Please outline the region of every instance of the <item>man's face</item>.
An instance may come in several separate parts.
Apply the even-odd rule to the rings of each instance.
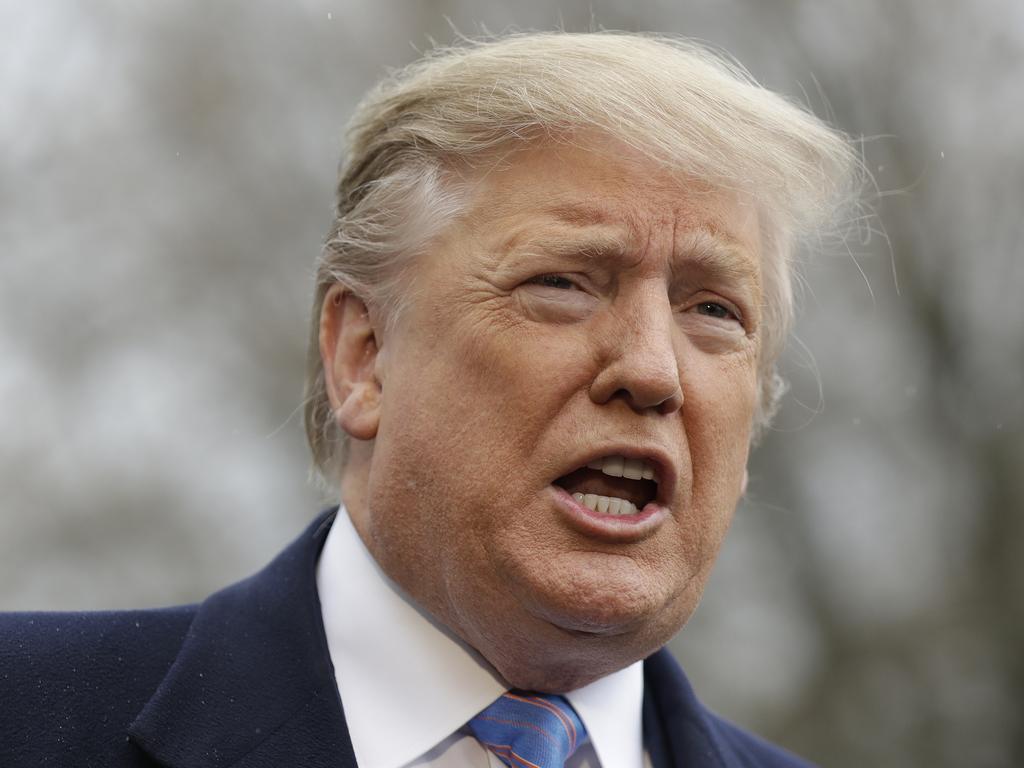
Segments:
[[[514,686],[548,690],[570,690],[643,658],[671,638],[695,608],[742,489],[755,401],[761,294],[757,214],[735,194],[717,192],[670,175],[619,146],[602,141],[599,152],[549,145],[522,151],[476,179],[469,216],[453,226],[409,274],[409,304],[380,344],[381,411],[369,472],[367,511],[356,523],[380,564],[408,593],[477,650]]]

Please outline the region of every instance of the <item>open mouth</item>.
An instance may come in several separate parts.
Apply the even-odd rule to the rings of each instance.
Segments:
[[[557,479],[554,484],[565,490],[584,506],[598,513],[618,516],[635,515],[642,511],[647,504],[655,500],[658,490],[657,477],[655,467],[642,459],[626,458],[618,454],[597,459],[578,469]]]

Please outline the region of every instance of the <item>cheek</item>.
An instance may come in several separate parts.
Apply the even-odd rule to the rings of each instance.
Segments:
[[[682,382],[684,393],[683,415],[690,435],[701,435],[702,439],[717,448],[716,453],[742,452],[745,457],[758,394],[757,377],[753,356],[744,354],[703,357],[689,365],[684,365]]]
[[[748,459],[751,430],[757,395],[756,374],[751,363],[738,359],[726,360],[718,359],[703,368],[691,367],[691,378],[684,382],[683,416],[693,470],[692,502],[710,529],[725,531],[740,496],[743,474]]]
[[[544,433],[559,416],[573,386],[569,373],[575,366],[565,366],[563,346],[515,327],[506,327],[494,322],[474,322],[475,313],[467,311],[456,319],[425,313],[395,347],[385,382],[381,426],[376,449],[380,454],[380,466],[402,466],[403,475],[415,477],[417,487],[407,490],[447,498],[447,508],[439,511],[442,516],[454,516],[505,493],[514,493],[549,468],[537,465],[535,457]]]
[[[577,392],[584,388],[588,369],[587,344],[570,330],[539,326],[524,322],[508,322],[505,313],[493,313],[474,322],[472,313],[467,312],[440,335],[443,340],[431,356],[439,378],[448,383],[451,396],[463,402],[466,411],[472,411],[482,424],[491,426],[497,440],[504,444],[516,443],[523,447],[525,457],[533,454],[538,438],[555,420],[567,417],[566,403]]]

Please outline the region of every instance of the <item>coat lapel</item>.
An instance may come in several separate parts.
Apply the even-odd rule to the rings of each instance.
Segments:
[[[172,768],[257,768],[299,765],[311,768],[355,768],[356,764],[345,721],[326,642],[315,581],[315,564],[336,510],[326,511],[293,543],[261,572],[210,597],[201,604],[178,656],[156,692],[129,729],[130,737],[154,758]]]
[[[723,744],[707,712],[697,699],[681,668],[667,649],[663,648],[644,661],[644,688],[643,719],[644,741],[654,768],[733,768],[737,766],[730,750]]]

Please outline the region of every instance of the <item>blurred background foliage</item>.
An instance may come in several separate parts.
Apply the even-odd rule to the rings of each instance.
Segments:
[[[785,361],[793,387],[777,426],[753,457],[751,485],[699,612],[672,644],[707,704],[829,767],[1024,765],[1024,471],[1024,267],[1021,214],[1024,191],[1024,4],[1013,0],[833,0],[610,2],[338,0],[334,2],[0,2],[0,14],[0,608],[111,608],[193,601],[263,565],[324,503],[306,480],[308,463],[299,415],[313,261],[329,221],[340,130],[355,101],[381,74],[456,34],[527,28],[646,30],[704,38],[732,53],[766,85],[805,103],[863,142],[864,159],[878,181],[872,235],[804,260],[798,337]]]

